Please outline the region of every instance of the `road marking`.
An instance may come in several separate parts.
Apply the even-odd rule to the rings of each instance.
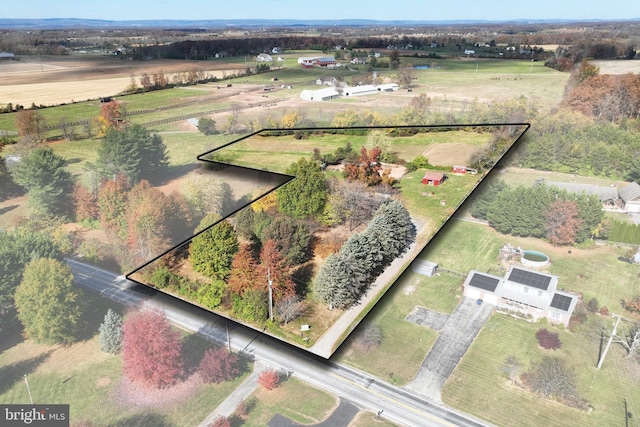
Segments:
[[[403,407],[416,414],[430,419],[433,421],[440,423],[440,425],[452,427],[459,427],[455,424],[453,424],[441,418],[429,413],[406,404],[396,399],[381,393],[368,387],[365,387],[353,381],[340,376],[336,374],[332,373],[331,375],[340,380],[350,383],[355,386],[362,389],[369,393],[374,394],[384,399],[402,407]]]

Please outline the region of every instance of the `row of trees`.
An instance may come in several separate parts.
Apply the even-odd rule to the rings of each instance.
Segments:
[[[585,194],[574,195],[554,187],[541,184],[530,187],[519,186],[511,189],[502,181],[497,181],[486,188],[475,201],[471,211],[474,217],[485,220],[500,233],[520,236],[528,236],[547,239],[553,244],[564,245],[584,242],[588,239],[599,236],[604,215],[601,203],[597,196],[589,196]]]
[[[338,253],[330,255],[325,261],[313,280],[315,294],[331,308],[347,308],[357,303],[367,291],[374,280],[390,263],[404,252],[415,239],[416,230],[407,211],[398,200],[390,200],[380,206],[364,231],[353,235],[346,241]]]

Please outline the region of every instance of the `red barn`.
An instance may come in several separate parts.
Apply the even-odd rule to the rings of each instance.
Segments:
[[[446,176],[444,172],[427,171],[424,176],[422,180],[422,184],[438,186],[442,184],[446,178]]]

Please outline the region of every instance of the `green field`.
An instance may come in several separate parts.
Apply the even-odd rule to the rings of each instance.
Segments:
[[[327,417],[337,406],[337,399],[330,394],[313,387],[295,378],[288,378],[277,388],[270,391],[259,388],[245,401],[248,407],[248,416],[244,421],[240,421],[237,425],[245,427],[261,427],[266,426],[268,421],[276,414],[282,415],[297,423],[306,424],[316,423]]]
[[[544,325],[530,323],[501,314],[494,314],[477,337],[442,390],[443,401],[447,404],[465,411],[500,426],[614,426],[625,425],[623,400],[627,401],[628,409],[634,416],[640,413],[640,388],[636,385],[640,367],[636,360],[624,358],[621,346],[613,346],[601,369],[596,370],[599,340],[592,328],[586,325],[578,332],[574,333],[564,330],[552,329],[560,335],[562,346],[559,350],[544,350],[537,343],[535,332]],[[544,355],[559,356],[576,373],[578,390],[581,396],[589,401],[593,408],[591,412],[580,411],[541,397],[515,386],[499,371],[506,357],[517,356],[521,363],[523,372]]]
[[[203,385],[196,379],[190,380],[191,386],[179,385],[164,392],[164,397],[155,406],[137,406],[133,400],[123,404],[119,390],[122,380],[122,357],[100,352],[98,335],[89,337],[67,347],[61,346],[46,347],[21,338],[17,330],[12,334],[5,334],[0,355],[0,404],[26,403],[30,401],[23,375],[27,375],[32,396],[35,403],[59,404],[69,404],[71,421],[91,420],[97,426],[131,425],[166,426],[193,426],[199,423],[223,401],[225,397],[245,379],[252,367],[248,366],[243,375],[232,381],[214,385]],[[184,335],[183,350],[186,357],[198,359],[212,344],[194,335]],[[88,305],[92,328],[96,328],[111,303],[101,300]],[[183,394],[182,398],[171,401],[174,394]],[[119,306],[113,305],[114,310],[120,310]]]

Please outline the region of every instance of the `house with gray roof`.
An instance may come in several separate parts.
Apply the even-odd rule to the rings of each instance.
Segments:
[[[640,213],[640,185],[635,182],[631,182],[626,186],[619,191],[619,196],[623,203],[623,208],[625,212],[632,213]]]
[[[547,273],[525,269],[511,265],[503,278],[493,275],[472,270],[467,277],[464,283],[464,295],[494,305],[499,309],[519,313],[536,321],[542,318],[547,318],[549,322],[568,326],[572,314],[578,301],[578,295],[557,289],[558,277]]]
[[[594,184],[584,184],[568,182],[553,182],[549,181],[545,183],[550,186],[554,186],[569,193],[575,194],[596,195],[604,205],[614,207],[619,197],[618,191],[616,186],[605,186]]]

